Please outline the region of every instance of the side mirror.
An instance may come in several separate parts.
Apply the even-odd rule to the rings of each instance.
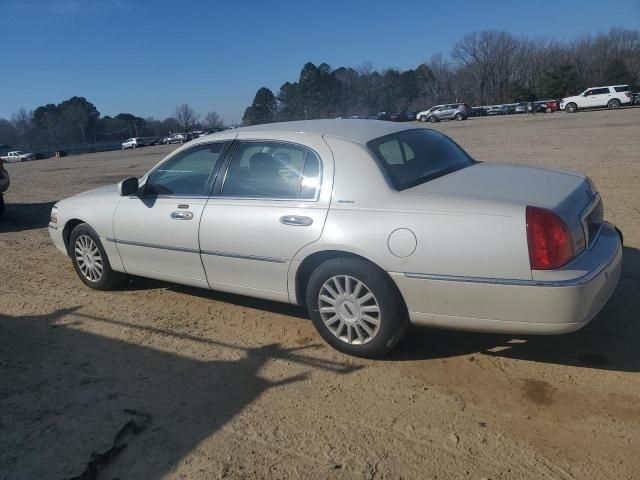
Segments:
[[[133,195],[138,192],[139,184],[137,177],[132,177],[125,180],[121,181],[118,185],[119,196],[128,196]]]

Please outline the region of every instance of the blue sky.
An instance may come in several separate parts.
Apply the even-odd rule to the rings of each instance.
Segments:
[[[43,104],[59,102],[74,95],[85,96],[104,116],[124,112],[164,118],[172,114],[177,104],[187,102],[202,114],[214,109],[228,121],[238,121],[259,87],[267,86],[276,92],[283,82],[297,80],[302,65],[308,61],[355,67],[369,61],[376,67],[412,68],[439,52],[447,54],[456,40],[469,31],[495,28],[530,36],[547,36],[562,40],[615,27],[640,28],[640,0],[519,1],[515,0],[378,1],[326,0],[311,2],[291,1],[157,0],[0,0],[1,69],[0,74],[0,117],[7,118],[20,107],[31,109]]]

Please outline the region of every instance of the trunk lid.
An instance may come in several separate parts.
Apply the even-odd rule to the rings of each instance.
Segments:
[[[548,209],[559,215],[568,226],[574,241],[575,252],[581,251],[589,239],[602,221],[602,205],[598,195],[591,183],[584,175],[567,171],[509,164],[489,163],[479,163],[474,165],[406,190],[401,193],[417,195],[426,195],[450,196],[471,201],[487,201],[524,207],[530,206]]]

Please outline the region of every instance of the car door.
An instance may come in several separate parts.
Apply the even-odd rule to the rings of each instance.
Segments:
[[[216,170],[230,142],[214,142],[198,145],[179,151],[148,174],[137,195],[122,198],[115,212],[113,224],[115,241],[125,269],[128,273],[203,287],[209,287],[200,256],[198,233],[201,217],[213,184]]]
[[[203,263],[211,288],[288,302],[288,270],[294,256],[304,246],[317,240],[322,233],[329,205],[333,175],[333,159],[331,151],[320,135],[305,135],[303,146],[295,137],[272,135],[269,140],[251,138],[253,134],[240,134],[218,180],[202,216],[200,236]]]

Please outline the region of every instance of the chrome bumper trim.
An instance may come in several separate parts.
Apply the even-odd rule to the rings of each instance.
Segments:
[[[433,280],[472,283],[517,286],[567,287],[581,286],[588,283],[600,274],[610,265],[617,255],[620,248],[620,243],[611,258],[600,264],[594,269],[579,277],[565,280],[544,280],[522,279],[509,279],[482,277],[454,276],[455,275],[438,275],[415,273],[404,273],[405,277],[413,279]]]

